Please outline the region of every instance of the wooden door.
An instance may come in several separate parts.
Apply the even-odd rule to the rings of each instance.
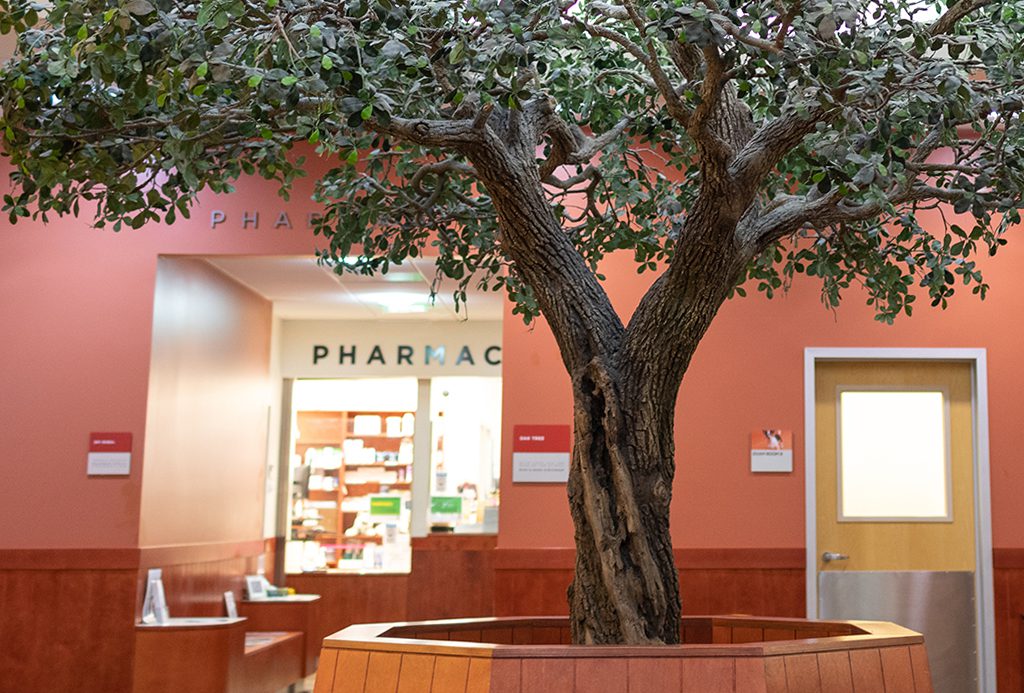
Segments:
[[[961,362],[871,361],[819,362],[815,370],[815,400],[818,604],[820,617],[894,621],[924,633],[937,690],[961,693],[977,690],[976,574],[972,386],[972,366]]]

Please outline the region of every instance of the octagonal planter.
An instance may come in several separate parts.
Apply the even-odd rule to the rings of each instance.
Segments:
[[[314,693],[855,693],[933,693],[922,635],[886,622],[813,621],[798,619],[705,616],[684,618],[683,644],[672,646],[585,646],[569,644],[569,623],[567,617],[497,618],[354,625],[324,639]]]

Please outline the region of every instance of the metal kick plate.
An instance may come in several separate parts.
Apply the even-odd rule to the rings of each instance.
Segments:
[[[974,572],[888,571],[819,571],[818,582],[819,617],[825,619],[874,620],[890,621],[924,634],[935,693],[978,693],[978,670]]]

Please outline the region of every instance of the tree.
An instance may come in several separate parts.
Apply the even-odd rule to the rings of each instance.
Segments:
[[[1024,179],[1024,39],[1024,2],[957,0],[931,8],[916,0],[543,0],[55,0],[46,8],[29,0],[0,0],[0,29],[19,31],[18,55],[0,71],[3,146],[15,169],[3,207],[11,218],[79,213],[81,202],[95,207],[96,222],[120,230],[187,215],[199,190],[227,191],[243,173],[275,179],[286,195],[305,164],[292,148],[303,143],[338,163],[315,183],[327,259],[341,271],[380,272],[422,253],[436,254],[438,275],[458,280],[457,301],[471,284],[507,291],[526,321],[542,313],[554,333],[573,388],[575,437],[568,490],[578,552],[570,601],[574,641],[593,643],[678,643],[681,607],[668,524],[674,466],[673,409],[691,356],[722,303],[752,283],[771,297],[801,272],[821,278],[823,303],[835,307],[844,289],[860,284],[883,322],[911,312],[919,295],[943,308],[959,284],[984,297],[987,287],[973,257],[983,249],[994,254],[1019,216]],[[613,250],[629,250],[653,284],[625,325],[602,288],[597,262]],[[917,213],[936,206],[944,211],[942,228],[922,227]]]

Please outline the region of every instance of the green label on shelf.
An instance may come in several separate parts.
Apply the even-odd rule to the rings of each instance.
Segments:
[[[399,496],[370,496],[370,516],[395,516],[400,515],[402,498]]]
[[[462,500],[461,496],[432,496],[431,499],[430,511],[432,515],[456,515],[461,514],[461,510]]]

